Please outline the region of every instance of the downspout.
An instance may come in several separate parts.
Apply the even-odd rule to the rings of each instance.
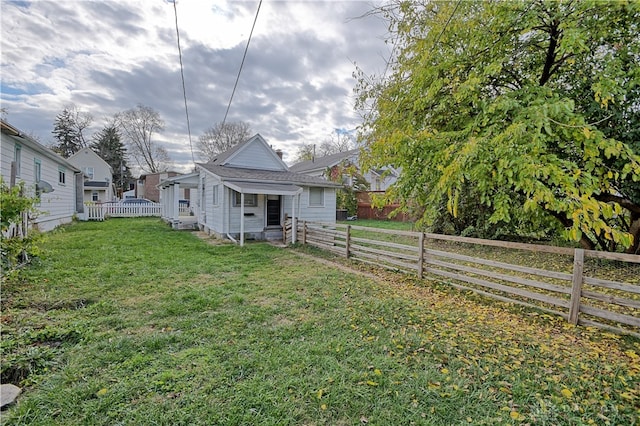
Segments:
[[[240,215],[241,216],[240,223],[240,246],[243,247],[244,245],[244,231],[245,227],[244,218],[244,208],[245,196],[244,192],[241,192]]]

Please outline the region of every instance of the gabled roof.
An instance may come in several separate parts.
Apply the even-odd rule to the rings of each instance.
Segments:
[[[220,178],[223,181],[271,182],[284,182],[308,186],[339,187],[342,185],[329,181],[323,178],[287,171],[281,171],[241,168],[224,166],[208,163],[197,163],[197,165]]]
[[[1,126],[0,124],[1,133],[18,143],[27,146],[35,151],[56,162],[68,168],[76,173],[80,173],[82,171],[69,162],[64,158],[50,149],[41,144],[30,137],[24,134],[18,129],[3,120],[0,120]]]
[[[265,167],[266,169],[273,170],[288,170],[287,166],[273,149],[269,146],[265,140],[260,134],[257,134],[243,142],[239,143],[228,150],[219,154],[207,163],[210,164],[226,166],[243,167],[251,168],[251,166],[242,164],[242,160],[246,160],[246,157],[243,158],[243,154],[247,155],[245,152],[256,146],[264,155],[268,156],[269,163],[271,163],[272,167]]]
[[[355,149],[347,151],[333,154],[311,160],[304,161],[291,166],[289,170],[300,173],[304,173],[316,170],[322,170],[339,164],[343,161],[358,155],[360,149]]]

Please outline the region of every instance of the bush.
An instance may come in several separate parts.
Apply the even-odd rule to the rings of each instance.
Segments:
[[[28,263],[31,258],[39,253],[39,244],[41,240],[41,234],[30,228],[30,220],[37,212],[35,206],[37,198],[26,195],[24,182],[20,182],[17,186],[9,187],[0,176],[0,204],[2,208],[0,216],[0,227],[1,235],[0,242],[1,264],[3,272],[2,277],[3,282],[10,277],[14,276],[19,268]]]

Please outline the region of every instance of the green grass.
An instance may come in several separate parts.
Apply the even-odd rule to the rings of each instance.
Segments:
[[[405,231],[414,231],[414,222],[402,222],[387,220],[361,219],[354,221],[341,221],[337,223],[348,225],[364,226],[369,227],[387,229]]]
[[[276,425],[515,424],[631,424],[638,422],[640,341],[565,324],[560,320],[414,281],[393,273],[374,280],[298,256],[297,249],[280,249],[258,242],[241,248],[230,244],[210,244],[187,232],[173,231],[155,219],[112,219],[102,223],[76,223],[50,235],[46,247],[48,256],[27,272],[23,282],[4,285],[2,305],[2,374],[25,387],[17,405],[2,413],[2,424],[165,424],[169,425],[226,424]]]

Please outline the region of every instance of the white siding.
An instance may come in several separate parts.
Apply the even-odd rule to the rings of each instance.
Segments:
[[[98,155],[88,148],[84,148],[70,157],[68,161],[82,171],[89,167],[93,169],[93,177],[87,179],[91,181],[110,182],[108,187],[96,189],[91,189],[85,188],[84,195],[84,201],[88,202],[92,201],[92,192],[98,192],[99,202],[112,201],[115,196],[112,189],[113,177],[111,167]]]
[[[266,221],[265,216],[265,195],[258,195],[257,200],[257,206],[253,207],[247,206],[244,208],[245,218],[245,222],[244,229],[246,233],[251,232],[261,232],[264,230]],[[240,217],[241,206],[233,207],[233,190],[226,188],[228,200],[228,205],[232,207],[229,210],[229,220],[230,230],[226,232],[236,233],[240,233]]]
[[[336,193],[334,188],[324,188],[324,206],[320,207],[313,206],[309,206],[309,188],[304,186],[304,189],[300,196],[299,204],[296,207],[296,216],[301,220],[329,223],[335,223],[336,217]],[[291,217],[292,215],[292,197],[286,196],[288,197],[284,197],[284,213]]]
[[[275,154],[270,147],[258,139],[255,139],[235,155],[231,157],[225,165],[248,168],[268,170],[285,170]]]
[[[31,195],[35,194],[35,159],[39,160],[41,167],[41,180],[51,184],[53,192],[40,195],[40,202],[37,207],[40,212],[34,222],[41,231],[48,231],[61,224],[71,222],[75,211],[75,181],[73,171],[67,168],[62,161],[57,162],[30,147],[26,144],[21,143],[21,174],[16,178],[17,182],[24,181]],[[10,179],[11,162],[13,162],[16,140],[2,133],[1,162],[3,180],[8,183]],[[62,166],[66,172],[66,185],[59,184],[59,170]]]

